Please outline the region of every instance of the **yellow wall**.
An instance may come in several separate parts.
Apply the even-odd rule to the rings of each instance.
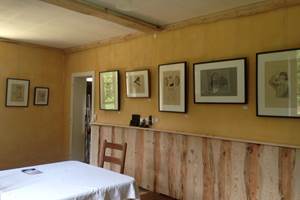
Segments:
[[[0,137],[0,169],[23,166],[60,160],[65,158],[65,138],[63,130],[63,83],[64,54],[60,51],[49,49],[29,47],[0,42]],[[31,87],[30,86],[29,108],[19,108],[5,107],[6,77],[29,79]],[[41,107],[33,106],[34,86],[44,86],[50,88],[50,97],[49,106]]]
[[[95,70],[97,74],[96,91],[96,105],[97,121],[102,122],[122,124],[128,124],[132,113],[139,113],[144,116],[151,115],[158,117],[159,121],[153,128],[192,132],[220,136],[269,142],[296,145],[300,145],[300,119],[272,118],[262,118],[256,117],[255,64],[255,52],[300,47],[300,6],[296,7],[286,8],[262,14],[188,27],[178,30],[159,33],[155,39],[152,35],[142,37],[128,41],[70,54],[66,58],[66,82],[70,82],[71,73]],[[244,110],[242,105],[213,105],[203,104],[197,105],[193,104],[192,85],[192,63],[217,59],[234,58],[247,56],[249,60],[249,75],[248,79],[249,87],[249,96],[248,110]],[[158,99],[157,94],[158,82],[157,78],[158,64],[167,63],[177,61],[189,61],[189,84],[188,111],[187,115],[179,114],[158,112]],[[98,72],[111,69],[121,69],[121,112],[99,111],[99,81]],[[125,70],[143,69],[148,67],[151,72],[151,99],[127,99],[125,92]],[[70,96],[70,84],[66,86],[66,97]],[[69,105],[69,98],[66,98],[66,105]],[[67,114],[70,106],[65,106]]]

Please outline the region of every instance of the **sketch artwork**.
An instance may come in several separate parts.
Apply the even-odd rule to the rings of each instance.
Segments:
[[[180,105],[180,71],[167,71],[163,73],[163,82],[164,80],[163,86],[164,98],[163,100],[164,104],[171,105]]]

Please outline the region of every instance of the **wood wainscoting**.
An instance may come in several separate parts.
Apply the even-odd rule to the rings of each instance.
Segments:
[[[90,163],[99,166],[99,157],[102,144],[105,139],[115,143],[120,143],[127,142],[128,146],[125,168],[125,174],[135,177],[138,185],[149,190],[173,197],[177,199],[196,200],[287,200],[300,200],[300,149],[295,148],[226,140],[161,131],[153,129],[145,129],[130,127],[99,124],[92,124],[92,130],[91,153]],[[118,171],[117,166],[111,166],[108,164],[103,167]],[[110,153],[117,155],[118,151]]]

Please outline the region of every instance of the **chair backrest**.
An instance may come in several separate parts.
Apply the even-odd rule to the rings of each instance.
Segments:
[[[127,143],[122,144],[110,143],[105,140],[102,147],[102,151],[100,161],[100,167],[102,167],[103,169],[104,163],[105,162],[107,162],[115,164],[120,165],[120,173],[122,174],[124,173],[125,163],[126,154],[127,148]],[[114,150],[118,150],[122,152],[121,158],[119,158],[111,156],[106,156],[106,149],[111,149],[112,151]]]

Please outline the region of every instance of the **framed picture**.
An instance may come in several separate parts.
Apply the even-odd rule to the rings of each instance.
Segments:
[[[48,105],[49,97],[49,88],[45,87],[35,87],[34,90],[34,105],[48,106],[46,105]]]
[[[224,60],[196,63],[193,65],[194,83],[194,103],[237,103],[243,104],[247,102],[246,95],[246,58],[239,58],[237,59]]]
[[[186,62],[178,62],[180,63],[164,64],[159,65],[159,111],[173,112],[177,112],[184,113],[186,112],[186,70],[187,66]]]
[[[6,91],[6,106],[9,107],[28,107],[29,91],[30,85],[30,81],[28,80],[11,78],[7,78]]]
[[[257,53],[256,55],[257,61],[257,116],[291,117],[300,117],[300,64],[299,66],[300,58],[300,49],[290,49],[288,50],[282,50],[278,51]]]
[[[149,70],[142,70],[138,71],[130,71],[126,72],[126,85],[127,97],[136,98],[146,98],[150,97],[149,84]]]
[[[119,95],[120,97],[119,90],[119,72],[120,71],[117,70],[113,71],[100,72],[100,109],[103,110],[107,110],[118,111],[120,107],[119,104]]]

